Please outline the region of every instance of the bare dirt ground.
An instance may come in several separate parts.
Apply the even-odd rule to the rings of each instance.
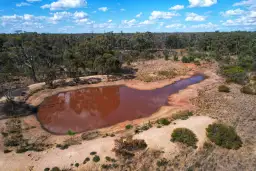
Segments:
[[[42,129],[35,116],[29,116],[21,118],[22,124],[22,131],[25,138],[37,139],[44,136],[43,142],[52,145],[42,152],[30,151],[18,154],[14,152],[3,154],[4,146],[3,141],[0,141],[0,170],[18,170],[22,171],[33,170],[38,171],[57,166],[62,169],[97,171],[102,170],[102,164],[106,164],[105,157],[107,156],[117,159],[118,167],[111,170],[201,170],[256,170],[256,96],[245,95],[241,93],[238,85],[230,84],[231,92],[227,94],[218,92],[218,85],[223,84],[224,79],[216,74],[217,64],[210,64],[206,63],[199,66],[192,64],[185,64],[178,62],[159,60],[153,60],[144,62],[132,64],[133,67],[138,69],[136,80],[124,80],[113,82],[105,82],[95,85],[89,86],[97,86],[119,84],[124,84],[131,87],[139,89],[152,89],[164,86],[180,79],[188,77],[198,72],[206,74],[209,78],[197,84],[190,86],[176,94],[169,96],[169,102],[170,106],[163,106],[160,110],[149,117],[125,122],[106,128],[98,130],[100,132],[100,136],[93,140],[87,141],[81,139],[81,135],[69,136],[60,136],[52,135]],[[238,150],[229,150],[214,146],[206,149],[202,146],[206,140],[205,128],[216,120],[226,123],[235,127],[243,142],[243,146]],[[115,145],[115,140],[121,137],[131,135],[136,139],[144,139],[148,146],[147,148],[136,155],[132,161],[128,161],[119,160],[112,150]],[[170,118],[175,112],[188,110],[193,111],[195,115],[187,120],[178,120],[172,121],[170,125],[160,128],[153,124],[153,128],[138,134],[134,134],[134,130],[137,125],[143,125],[149,122],[153,123],[159,118],[165,117]],[[197,149],[190,148],[183,145],[171,142],[170,139],[173,128],[184,127],[193,131],[199,140],[197,144]],[[30,103],[36,105],[41,103],[44,98],[56,93],[64,91],[68,91],[87,87],[81,86],[79,87],[58,88],[51,91],[44,91],[37,93],[29,99]],[[153,80],[160,71],[167,71],[175,67],[176,76],[171,75],[163,80]],[[62,144],[66,139],[78,140],[77,145],[70,146],[68,149],[63,150],[56,148],[56,144]],[[164,157],[169,160],[168,165],[158,168],[155,162]],[[101,160],[97,163],[92,161],[93,156],[89,153],[95,151]],[[149,74],[153,82],[145,82],[141,81]],[[0,130],[4,129],[6,120],[0,120]],[[125,126],[129,124],[134,125],[134,128],[130,130],[125,130]],[[83,162],[86,157],[90,157],[90,161],[84,165]],[[79,162],[79,168],[71,165]],[[106,133],[116,135],[106,137]],[[25,129],[33,125],[33,129]]]

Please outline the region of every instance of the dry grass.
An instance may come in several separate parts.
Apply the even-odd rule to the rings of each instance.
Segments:
[[[200,162],[200,170],[223,170],[224,167],[226,171],[227,170],[254,170],[256,158],[254,149],[256,145],[255,132],[256,126],[255,117],[256,119],[256,103],[255,96],[243,94],[240,91],[241,86],[234,84],[230,84],[229,87],[233,90],[229,93],[217,93],[215,88],[202,92],[198,98],[194,99],[194,103],[198,106],[199,110],[195,112],[198,115],[205,115],[216,119],[221,122],[231,126],[235,128],[237,133],[241,138],[243,145],[239,150],[227,150],[220,147],[213,146],[209,148],[210,150],[203,151],[194,155],[188,151],[187,158],[182,157],[180,160],[186,160],[186,165],[194,165],[197,161]]]
[[[151,82],[165,79],[172,78],[178,75],[182,75],[186,74],[189,70],[189,69],[183,66],[172,61],[166,61],[162,59],[158,59],[156,60],[152,60],[140,62],[133,63],[133,67],[139,70],[137,71],[136,75],[136,79],[146,82]]]

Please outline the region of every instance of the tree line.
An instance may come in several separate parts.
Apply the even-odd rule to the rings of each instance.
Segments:
[[[116,33],[110,32],[103,34],[44,34],[32,33],[10,34],[0,34],[0,65],[1,79],[5,80],[9,76],[22,76],[29,77],[35,82],[44,81],[48,79],[52,79],[63,77],[76,77],[84,75],[101,74],[106,74],[120,72],[121,65],[125,62],[135,61],[139,59],[149,59],[156,58],[156,51],[162,51],[166,59],[173,54],[169,53],[174,49],[187,49],[190,55],[185,62],[188,62],[195,58],[205,58],[232,63],[232,57],[236,56],[238,60],[235,60],[235,65],[238,65],[247,70],[256,70],[256,32],[218,32],[196,33],[153,33],[149,32],[141,33]]]

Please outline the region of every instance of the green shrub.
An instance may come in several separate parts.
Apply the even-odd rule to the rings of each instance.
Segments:
[[[153,127],[152,126],[151,122],[149,122],[145,124],[141,127],[142,131],[143,129],[144,131],[149,129]]]
[[[107,156],[105,157],[106,161],[111,161],[111,157]]]
[[[54,167],[50,170],[53,171],[61,171],[58,167]]]
[[[133,128],[133,126],[129,124],[130,125],[127,125],[124,127],[128,130]]]
[[[161,158],[163,159],[158,160],[156,164],[158,167],[166,166],[168,164],[168,160],[165,158]]]
[[[171,136],[172,137],[171,141],[174,142],[180,142],[186,144],[188,146],[192,146],[192,147],[196,148],[196,144],[198,140],[195,134],[190,130],[186,128],[176,128],[173,132]]]
[[[228,149],[238,149],[242,146],[242,142],[240,138],[236,133],[234,128],[230,126],[227,126],[223,124],[217,123],[216,123],[209,125],[206,129],[207,133],[207,137],[213,142],[215,143],[215,144]]]
[[[183,63],[189,63],[190,62],[188,58],[185,56],[183,56],[181,60]]]
[[[194,62],[194,60],[195,58],[191,56],[188,57],[184,56],[183,55],[182,59],[181,59],[183,63],[189,63]]]
[[[160,118],[162,119],[157,120],[157,123],[163,125],[169,125],[170,123],[170,121],[169,120],[165,118]]]
[[[64,145],[60,144],[57,144],[56,147],[62,149],[60,150],[64,150],[69,148],[69,144],[62,144]]]
[[[112,158],[108,156],[105,157],[105,158],[107,162],[116,162],[116,159]]]
[[[204,142],[203,147],[205,149],[211,149],[213,146],[213,144],[209,142]]]
[[[44,171],[50,171],[50,168],[45,168]]]
[[[194,61],[194,64],[198,66],[202,65],[201,64],[200,61]]]
[[[91,154],[89,155],[96,155],[98,153],[94,151],[89,153]]]
[[[90,158],[88,157],[87,156],[83,162],[83,164],[85,164],[90,161]]]
[[[230,88],[225,85],[221,85],[218,87],[218,91],[221,92],[226,92],[226,93],[230,92]]]
[[[79,167],[79,163],[75,163],[75,167]]]
[[[71,131],[73,130],[68,130],[67,133],[68,135],[72,136],[76,134],[76,132]]]
[[[100,157],[97,155],[96,154],[93,158],[94,163],[95,162],[99,162],[100,161]]]
[[[246,72],[242,67],[238,66],[223,66],[225,67],[221,67],[221,74],[225,76],[227,78],[227,82],[232,82],[240,84],[244,84],[247,79]]]
[[[112,168],[112,164],[103,164],[102,163],[101,168],[104,169],[108,170]]]
[[[4,149],[4,153],[8,153],[12,152],[12,150],[6,149]]]
[[[193,116],[193,113],[189,111],[181,111],[183,112],[179,112],[175,114],[173,114],[172,118],[175,120],[179,119],[183,120],[187,120],[190,116]]]
[[[245,94],[256,95],[256,89],[253,89],[253,87],[249,85],[247,85],[243,86],[240,90],[241,92]]]
[[[173,60],[175,61],[179,61],[179,59],[177,55],[174,55],[173,59],[174,58]]]

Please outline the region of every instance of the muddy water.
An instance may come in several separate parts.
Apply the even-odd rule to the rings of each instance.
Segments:
[[[48,98],[41,104],[38,113],[38,118],[44,128],[50,132],[58,134],[66,134],[68,130],[79,132],[105,127],[128,120],[132,120],[143,117],[146,117],[157,111],[161,106],[168,105],[168,96],[177,92],[185,88],[190,85],[195,84],[203,80],[205,76],[197,75],[190,78],[178,81],[164,87],[152,90],[138,90],[123,86],[116,86],[96,87],[62,93]]]

